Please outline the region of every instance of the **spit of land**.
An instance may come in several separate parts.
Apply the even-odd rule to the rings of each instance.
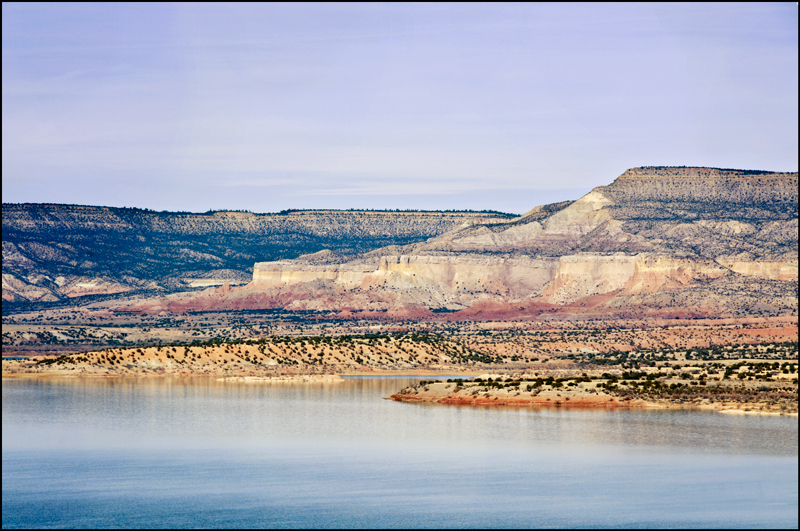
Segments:
[[[796,415],[798,408],[798,325],[795,317],[752,318],[719,320],[535,321],[415,322],[343,321],[248,313],[224,312],[190,315],[158,322],[130,315],[113,321],[96,315],[19,315],[4,317],[3,354],[23,359],[3,359],[3,378],[46,377],[170,377],[215,376],[222,380],[254,383],[307,382],[335,383],[347,374],[446,374],[457,378],[423,380],[386,398],[405,402],[479,406],[602,408],[668,408],[709,409],[732,413]]]

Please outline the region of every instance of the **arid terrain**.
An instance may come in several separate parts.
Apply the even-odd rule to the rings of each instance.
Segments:
[[[311,379],[366,372],[464,375],[447,383],[426,382],[391,395],[394,400],[447,404],[582,407],[686,407],[779,414],[797,413],[798,200],[797,174],[708,168],[636,167],[577,200],[536,207],[520,217],[494,212],[289,211],[266,215],[243,212],[171,213],[65,205],[3,205],[3,377],[47,376],[116,377],[212,375],[255,382]]]
[[[251,280],[255,261],[291,259],[327,248],[330,258],[351,256],[389,245],[415,243],[442,234],[465,223],[504,220],[515,216],[494,212],[431,212],[294,210],[271,214],[256,214],[248,212],[214,211],[204,213],[160,212],[139,209],[47,204],[3,204],[3,302],[16,307],[41,307],[29,303],[52,303],[47,307],[67,307],[127,295],[155,295],[225,284],[246,284]]]
[[[393,400],[461,405],[486,405],[560,407],[670,407],[715,409],[724,411],[781,414],[797,414],[797,322],[792,318],[756,318],[733,320],[649,321],[567,321],[415,322],[334,321],[251,324],[242,316],[227,325],[225,338],[197,339],[179,345],[166,339],[191,337],[186,328],[156,325],[117,327],[128,331],[122,341],[142,345],[93,349],[81,341],[98,341],[105,327],[71,325],[60,330],[72,334],[74,346],[65,348],[60,355],[37,355],[3,360],[3,377],[188,377],[204,375],[255,382],[297,380],[302,381],[340,374],[463,374],[462,382],[425,382],[392,395]],[[24,348],[24,333],[9,328],[4,334],[4,345],[16,338],[18,354],[33,354]],[[153,330],[161,332],[157,347],[152,339]],[[216,325],[226,316],[216,315]]]
[[[335,211],[294,211],[265,215],[242,212],[170,213],[64,205],[3,205],[3,313],[83,306],[161,316],[192,311],[275,309],[334,312],[341,318],[377,317],[423,319],[448,311],[457,320],[525,317],[551,313],[589,318],[692,317],[728,317],[797,315],[798,219],[797,173],[674,167],[630,168],[607,186],[599,186],[578,200],[539,206],[519,217],[498,213]]]
[[[336,313],[338,317],[385,317],[393,319],[428,319],[439,313],[450,313],[454,320],[527,318],[546,314],[606,319],[728,317],[797,315],[798,249],[797,174],[702,168],[649,168],[629,169],[608,186],[599,186],[578,200],[537,207],[517,218],[471,222],[420,243],[394,245],[347,257],[325,249],[290,260],[255,262],[250,283],[134,300],[118,308],[153,315],[195,311],[277,309]]]

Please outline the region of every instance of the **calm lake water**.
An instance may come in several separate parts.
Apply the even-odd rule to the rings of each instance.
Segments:
[[[798,526],[798,417],[762,417],[693,412],[585,411],[475,408],[404,404],[381,399],[411,383],[411,378],[357,378],[341,384],[262,384],[224,383],[209,379],[177,380],[2,380],[2,527],[690,527],[789,528]]]

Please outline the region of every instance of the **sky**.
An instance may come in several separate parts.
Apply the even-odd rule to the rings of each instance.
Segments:
[[[292,208],[486,209],[522,213],[540,204],[577,198],[636,166],[664,165],[798,171],[798,9],[796,3],[672,4],[124,4],[2,3],[2,202],[43,202],[196,211],[223,209],[271,212]]]

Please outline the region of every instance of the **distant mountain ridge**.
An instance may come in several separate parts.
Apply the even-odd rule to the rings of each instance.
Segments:
[[[199,214],[180,212],[156,212],[142,209],[48,204],[3,204],[3,301],[53,301],[82,295],[120,293],[136,290],[171,290],[187,288],[193,279],[249,282],[255,261],[293,258],[327,248],[344,257],[388,245],[416,242],[434,237],[462,224],[483,220],[503,221],[515,216],[496,212],[473,212],[293,210],[275,214],[255,214],[247,212],[218,211]]]
[[[715,259],[722,255],[749,253],[749,258],[780,259],[787,253],[797,253],[798,174],[702,168],[684,168],[644,167],[627,170],[610,185],[597,187],[579,201],[545,213],[535,209],[507,228],[500,225],[491,237],[483,227],[472,227],[448,236],[449,250],[462,251],[477,249],[512,252],[520,250],[532,255],[555,256],[576,252],[624,253],[655,252],[676,256]]]
[[[535,316],[542,312],[619,317],[796,315],[798,278],[798,174],[694,167],[645,167],[629,169],[608,185],[597,187],[578,200],[539,206],[519,217],[489,213],[395,213],[332,211],[297,212],[261,217],[246,212],[114,217],[106,212],[62,209],[38,214],[12,209],[4,217],[4,298],[35,300],[98,292],[124,291],[151,281],[145,288],[179,291],[180,286],[230,284],[198,291],[145,298],[130,303],[125,310],[150,314],[203,310],[280,308],[331,312],[335,315],[422,318],[445,315],[456,319]],[[106,275],[63,281],[58,267],[85,267]],[[83,257],[84,263],[63,265],[83,249],[104,251],[99,258]],[[52,291],[37,299],[35,290],[44,287]],[[119,283],[95,287],[105,279]]]

